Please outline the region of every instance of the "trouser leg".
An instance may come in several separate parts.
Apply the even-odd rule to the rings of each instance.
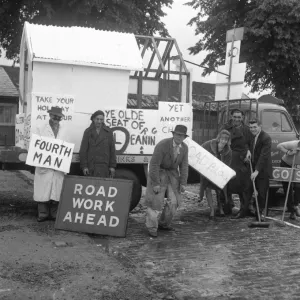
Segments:
[[[166,203],[164,207],[161,215],[159,219],[159,225],[166,227],[170,226],[170,225],[179,205],[177,198],[173,189],[171,185],[172,184],[168,184],[167,191],[168,193],[168,197]]]
[[[210,188],[206,188],[206,196],[208,204],[210,208],[210,216],[214,216],[214,207],[213,203],[212,190]]]
[[[259,178],[255,180],[256,186],[256,187],[258,194],[258,198],[259,208],[260,212],[262,212],[265,206],[266,197],[269,186],[269,178]]]
[[[145,225],[149,232],[156,232],[158,227],[158,219],[160,218],[161,212],[161,211],[153,209],[153,208],[148,206],[146,212],[146,220]],[[167,189],[167,187],[161,186],[161,188],[159,194],[158,194],[153,197],[158,197],[156,198],[161,199],[159,201],[163,202],[165,193]],[[153,188],[151,187],[146,187],[149,188]]]
[[[58,201],[50,200],[50,216],[52,219],[56,219],[56,218],[58,207],[59,202]]]
[[[147,228],[149,232],[157,232],[158,226],[158,219],[161,213],[160,211],[154,210],[152,208],[148,207],[146,211],[146,228]]]
[[[48,218],[49,216],[49,201],[45,202],[38,202],[38,218]]]

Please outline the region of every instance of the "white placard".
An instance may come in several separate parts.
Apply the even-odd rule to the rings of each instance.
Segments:
[[[241,63],[237,64],[234,64],[232,65],[231,82],[243,82],[244,80],[246,69],[246,63]],[[228,76],[218,73],[217,72],[216,84],[228,83]],[[223,73],[228,74],[229,74],[229,68],[230,68],[229,64],[225,64],[227,65],[223,65],[219,66],[217,70]]]
[[[238,64],[239,62],[240,55],[241,41],[239,40],[234,42],[232,54],[233,54],[232,63],[234,64]],[[225,64],[229,65],[230,63],[231,52],[232,42],[228,42],[230,43],[227,43],[226,51],[226,55]]]
[[[243,92],[244,88],[244,84],[238,84],[234,85],[231,85],[230,87],[230,91],[229,100],[241,99],[242,97]],[[227,100],[228,85],[217,86],[216,84],[215,93],[215,101],[218,101]]]
[[[159,102],[158,119],[158,141],[172,136],[171,130],[172,131],[174,130],[176,125],[184,125],[188,128],[187,135],[192,136],[192,123],[193,118],[192,105],[189,103],[165,102]]]
[[[212,182],[217,186],[222,189],[223,189],[230,179],[236,175],[236,172],[229,167],[218,159],[205,149],[195,142],[189,137],[185,139],[184,143],[188,146],[189,150],[188,161],[189,159],[189,165]]]
[[[29,149],[26,161],[26,164],[37,167],[49,168],[67,173],[69,172],[73,154],[74,144],[68,143],[64,141],[47,137],[32,134],[30,141]]]
[[[64,115],[62,122],[72,122],[74,112],[75,102],[75,97],[70,95],[54,95],[39,93],[33,93],[32,96],[32,126],[39,126],[49,119],[48,109],[49,111],[52,106],[57,106],[61,108]]]
[[[105,124],[110,127],[114,134],[116,150],[117,154],[152,154],[157,143],[157,110],[129,109],[105,109]]]
[[[25,118],[25,114],[23,113],[19,114],[17,114],[15,120],[15,144],[17,147],[24,148],[24,134]]]

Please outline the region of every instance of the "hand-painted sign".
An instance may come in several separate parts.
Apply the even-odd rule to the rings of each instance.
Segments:
[[[291,168],[277,167],[273,167],[273,173],[272,171],[273,179],[277,181],[282,181],[287,182],[290,180],[291,172],[292,169]],[[300,169],[297,169],[295,168],[293,173],[292,182],[300,182]]]
[[[60,95],[33,94],[32,95],[32,112],[33,120],[38,123],[43,122],[49,118],[48,111],[52,106],[56,106],[61,107],[64,115],[62,122],[68,122],[72,121],[74,110],[75,100],[74,96]]]
[[[69,176],[65,176],[57,215],[55,228],[65,230],[123,237],[126,235],[126,231],[132,190],[132,181],[120,179],[108,179],[91,177]]]
[[[152,154],[157,141],[156,140],[156,135],[157,131],[156,126],[157,110],[121,109],[109,109],[105,111],[105,123],[112,129],[115,139],[117,154]]]
[[[33,166],[53,169],[67,173],[69,172],[73,154],[74,144],[68,143],[64,141],[47,137],[32,134],[30,142],[29,149],[26,161],[26,164]]]
[[[220,188],[223,189],[230,179],[236,175],[236,172],[229,167],[214,156],[198,144],[189,137],[183,142],[188,145],[189,151],[188,159],[189,161],[189,165],[194,169],[204,176],[213,183]]]
[[[192,116],[193,116],[191,104],[187,103],[167,102],[159,102],[158,119],[158,126],[157,124],[158,132],[158,140],[161,140],[165,138],[172,137],[172,132],[177,124],[185,125],[188,129],[188,135],[191,136],[192,134]]]
[[[24,131],[25,121],[25,117],[24,113],[22,113],[16,115],[15,124],[15,144],[17,147],[24,148]]]

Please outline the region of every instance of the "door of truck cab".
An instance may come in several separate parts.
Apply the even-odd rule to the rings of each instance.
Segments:
[[[262,122],[262,129],[269,134],[272,140],[272,147],[271,152],[272,162],[272,166],[279,166],[281,159],[283,155],[277,148],[278,144],[283,142],[298,139],[298,134],[296,129],[289,114],[285,110],[281,110],[279,106],[279,109],[264,109],[260,111],[260,119]]]

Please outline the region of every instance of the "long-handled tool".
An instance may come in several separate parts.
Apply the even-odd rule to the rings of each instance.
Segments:
[[[269,222],[262,222],[261,219],[259,208],[257,196],[257,192],[254,180],[252,180],[254,193],[256,205],[256,212],[258,216],[258,222],[252,222],[247,226],[252,227],[256,227],[267,228],[271,225],[270,224]],[[251,175],[253,172],[253,170],[251,162],[250,163]]]
[[[293,159],[291,170],[291,173],[289,179],[287,191],[286,195],[285,200],[283,211],[281,222],[284,223],[284,219],[285,213],[286,208],[289,194],[292,181],[294,172],[294,168],[295,162],[296,154],[295,152]]]

